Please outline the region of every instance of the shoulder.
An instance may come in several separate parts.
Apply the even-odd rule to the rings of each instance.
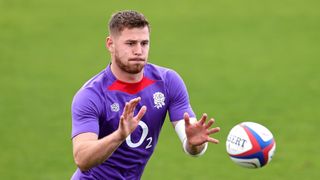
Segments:
[[[101,72],[94,76],[90,79],[78,90],[74,96],[73,101],[73,106],[78,106],[89,105],[93,106],[98,107],[102,105],[104,100],[105,83],[107,82],[107,77],[105,71],[106,70],[101,71]]]
[[[174,70],[166,67],[164,67],[157,65],[149,63],[148,63],[145,68],[145,72],[146,76],[152,77],[156,79],[166,81],[170,81],[172,79],[179,78],[179,79],[181,78],[179,74]]]
[[[76,95],[79,94],[91,94],[102,95],[105,93],[108,82],[109,84],[112,83],[115,79],[115,78],[109,71],[109,66],[105,69],[104,69],[97,74],[95,75],[86,82],[83,85],[78,91]]]
[[[153,79],[160,81],[159,80],[163,82],[165,86],[165,88],[169,96],[172,97],[181,96],[182,93],[186,94],[185,93],[187,92],[185,84],[183,80],[179,74],[174,70],[169,68],[163,67],[156,65],[152,64],[148,64],[146,67],[146,69],[145,73],[148,73],[150,78],[150,74]]]
[[[84,84],[80,89],[80,90],[88,88],[96,88],[104,83],[108,78],[105,71],[107,70],[103,70],[101,71],[97,74],[95,75],[86,82]]]

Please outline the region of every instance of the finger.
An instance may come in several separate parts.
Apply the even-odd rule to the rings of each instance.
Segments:
[[[207,131],[207,133],[208,135],[216,133],[220,131],[220,127],[215,127],[217,128],[213,128]]]
[[[122,125],[124,123],[124,119],[125,119],[123,115],[121,115],[120,118],[120,124]]]
[[[206,130],[207,129],[215,122],[213,118],[211,118],[205,126]]]
[[[219,143],[219,140],[209,137],[208,137],[207,141],[212,143],[217,144]]]
[[[135,109],[138,103],[139,103],[141,99],[142,98],[138,97],[133,99],[130,101],[130,110],[129,108],[130,112],[134,112]]]
[[[133,115],[133,114],[135,106],[134,105],[137,100],[137,98],[133,98],[135,99],[132,99],[128,102],[126,104],[126,111],[125,112],[127,116],[126,117],[130,115],[134,116]]]
[[[207,118],[207,114],[205,113],[204,113],[201,118],[199,122],[201,125],[205,125],[204,124]]]
[[[136,97],[136,98],[130,100],[130,103],[132,104],[136,104],[142,99],[140,97]]]
[[[185,126],[190,126],[190,118],[188,113],[186,111],[184,114]]]
[[[129,103],[127,102],[126,101],[125,106],[122,114],[124,117],[125,118],[126,118],[129,112]]]
[[[145,113],[146,113],[147,107],[146,106],[142,106],[138,113],[135,117],[137,120],[141,120]]]

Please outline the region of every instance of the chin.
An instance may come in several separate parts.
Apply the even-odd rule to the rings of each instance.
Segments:
[[[143,71],[144,65],[137,65],[131,68],[127,69],[127,73],[128,72],[132,74],[137,74]]]

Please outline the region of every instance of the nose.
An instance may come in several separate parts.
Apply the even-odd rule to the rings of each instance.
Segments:
[[[139,44],[137,44],[134,49],[134,53],[133,51],[134,55],[142,55],[143,50],[141,45]]]

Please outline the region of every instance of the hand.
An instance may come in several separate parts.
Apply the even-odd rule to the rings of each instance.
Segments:
[[[210,135],[216,133],[220,131],[220,128],[218,127],[213,128],[209,129],[214,122],[214,119],[212,118],[209,120],[207,124],[205,124],[205,122],[207,118],[207,114],[203,114],[200,120],[192,124],[190,122],[190,118],[187,112],[184,115],[185,124],[185,128],[187,137],[188,144],[193,146],[197,146],[201,145],[206,142],[209,142],[217,144],[220,141],[209,136]]]
[[[140,101],[141,99],[142,98],[138,97],[136,98],[135,98],[126,103],[124,110],[120,118],[119,127],[118,129],[120,132],[121,137],[124,139],[133,132],[138,125],[139,122],[142,118],[146,112],[146,106],[141,107],[141,108],[136,116],[134,116],[134,112],[137,105]]]

